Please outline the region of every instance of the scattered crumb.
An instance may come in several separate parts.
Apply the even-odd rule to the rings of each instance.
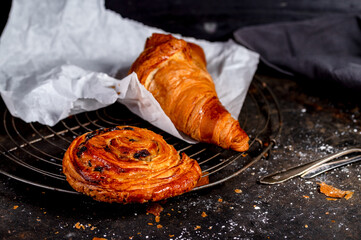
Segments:
[[[101,238],[95,237],[91,240],[108,240],[105,238]]]
[[[326,198],[326,200],[331,201],[337,201],[339,199],[335,198],[328,198],[330,197]]]
[[[160,213],[165,209],[158,203],[150,203],[147,208],[147,213],[150,213],[154,215],[155,216],[160,216]]]
[[[311,198],[309,196],[305,195],[303,195],[303,197],[309,199],[307,198]]]
[[[218,202],[223,202],[223,200],[224,199],[220,198],[219,197]]]
[[[235,189],[234,191],[237,193],[242,193],[242,190],[240,189]]]
[[[327,215],[329,215],[329,212],[324,213]]]
[[[14,210],[18,208],[20,206],[16,205],[14,206],[13,207]]]
[[[332,224],[333,223],[337,222],[335,220],[331,220]]]
[[[197,225],[194,229],[195,230],[201,229],[201,226]]]
[[[160,213],[165,209],[158,203],[150,203],[147,208],[147,214],[151,213],[152,214],[155,216],[155,221],[158,222],[160,221]]]
[[[347,200],[348,200],[353,196],[354,192],[352,191],[345,191],[347,192],[344,198]]]
[[[89,229],[92,231],[96,229],[97,228],[93,226]]]
[[[157,225],[158,230],[159,228],[163,228],[164,227],[160,224]]]
[[[322,183],[318,183],[320,187],[320,192],[324,194],[328,197],[331,197],[326,199],[329,200],[335,200],[331,198],[344,198],[347,200],[351,198],[354,193],[355,192],[349,191],[344,191],[336,188],[327,184],[323,182]]]
[[[305,228],[308,228],[308,225],[306,223]]]
[[[175,236],[170,234],[169,237],[173,237]]]
[[[79,223],[78,221],[74,226],[74,227],[78,229],[82,229],[85,230],[85,229],[84,225]]]
[[[148,223],[148,225],[153,225],[153,223]]]
[[[202,212],[201,216],[203,217],[207,217],[208,215],[204,212]]]

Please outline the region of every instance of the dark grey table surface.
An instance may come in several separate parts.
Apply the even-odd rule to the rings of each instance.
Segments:
[[[359,146],[361,139],[361,115],[359,102],[356,97],[334,89],[312,87],[312,84],[302,79],[291,79],[267,73],[258,73],[274,91],[280,103],[284,120],[283,131],[279,141],[272,151],[269,159],[261,161],[238,176],[220,185],[207,189],[182,195],[161,203],[164,209],[160,216],[160,221],[156,222],[153,214],[147,214],[147,204],[135,204],[125,205],[100,203],[83,196],[59,193],[30,186],[0,175],[0,235],[2,239],[91,239],[98,237],[109,239],[299,239],[358,239],[361,235],[361,197],[361,165],[357,163],[328,172],[308,180],[296,178],[279,185],[264,185],[257,183],[260,177],[272,172],[310,161],[346,148]],[[355,194],[350,200],[341,199],[334,201],[327,200],[325,195],[319,192],[317,182],[323,182],[345,190],[354,190]],[[242,193],[236,193],[234,189],[240,189]]]

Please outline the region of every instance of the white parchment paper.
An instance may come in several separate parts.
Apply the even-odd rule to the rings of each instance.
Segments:
[[[193,142],[178,132],[152,95],[140,84],[135,73],[127,75],[128,69],[143,49],[146,38],[155,32],[164,33],[164,31],[127,19],[105,8],[103,0],[88,0],[84,1],[62,0],[53,1],[33,0],[14,0],[8,21],[0,40],[0,93],[11,114],[28,122],[38,122],[52,126],[69,115],[101,108],[118,101],[126,105],[131,111],[158,127],[183,140]],[[184,38],[199,45],[204,49],[208,64],[208,69],[214,80],[217,92],[222,103],[233,116],[237,117],[240,111],[250,83],[257,67],[259,55],[231,41],[212,43],[208,41]],[[118,71],[122,77],[121,81],[113,77]]]

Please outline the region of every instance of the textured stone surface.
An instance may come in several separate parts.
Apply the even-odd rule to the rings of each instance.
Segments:
[[[360,204],[361,174],[361,165],[357,163],[330,171],[308,180],[296,178],[279,185],[264,185],[257,183],[260,177],[281,169],[304,163],[349,147],[355,147],[361,142],[360,113],[360,105],[352,96],[329,89],[322,91],[311,85],[300,80],[292,80],[263,73],[258,75],[272,88],[280,103],[284,120],[281,138],[267,160],[262,160],[238,176],[220,185],[200,191],[188,193],[160,203],[164,209],[161,213],[159,223],[153,214],[147,214],[147,204],[140,205],[136,204],[126,205],[100,203],[83,196],[78,196],[32,187],[0,175],[0,235],[2,239],[91,239],[98,237],[110,239],[269,239],[319,238],[324,239],[357,239],[361,234],[359,219],[361,218]],[[317,183],[322,181],[344,190],[355,190],[354,196],[350,200],[341,199],[334,201],[327,200],[325,195],[319,192]]]

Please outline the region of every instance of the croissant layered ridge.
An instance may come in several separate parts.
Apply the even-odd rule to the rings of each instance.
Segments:
[[[248,150],[248,143],[249,139],[246,133],[240,126],[238,121],[234,119],[221,103],[218,98],[213,80],[207,70],[205,56],[202,48],[195,44],[186,42],[185,40],[175,38],[171,35],[157,34],[153,34],[146,42],[144,50],[139,56],[133,64],[129,72],[133,72],[137,73],[138,79],[155,98],[159,103],[165,113],[171,120],[177,129],[199,141],[214,144],[226,149],[232,149],[241,152]]]
[[[63,171],[69,183],[76,191],[81,192],[99,201],[126,203],[137,202],[141,203],[149,201],[156,201],[179,195],[194,188],[201,176],[201,170],[197,162],[189,157],[184,153],[180,156],[173,146],[167,144],[161,136],[149,130],[130,126],[116,126],[118,127],[97,130],[92,132],[86,133],[76,138],[69,147],[64,156],[63,163]]]

